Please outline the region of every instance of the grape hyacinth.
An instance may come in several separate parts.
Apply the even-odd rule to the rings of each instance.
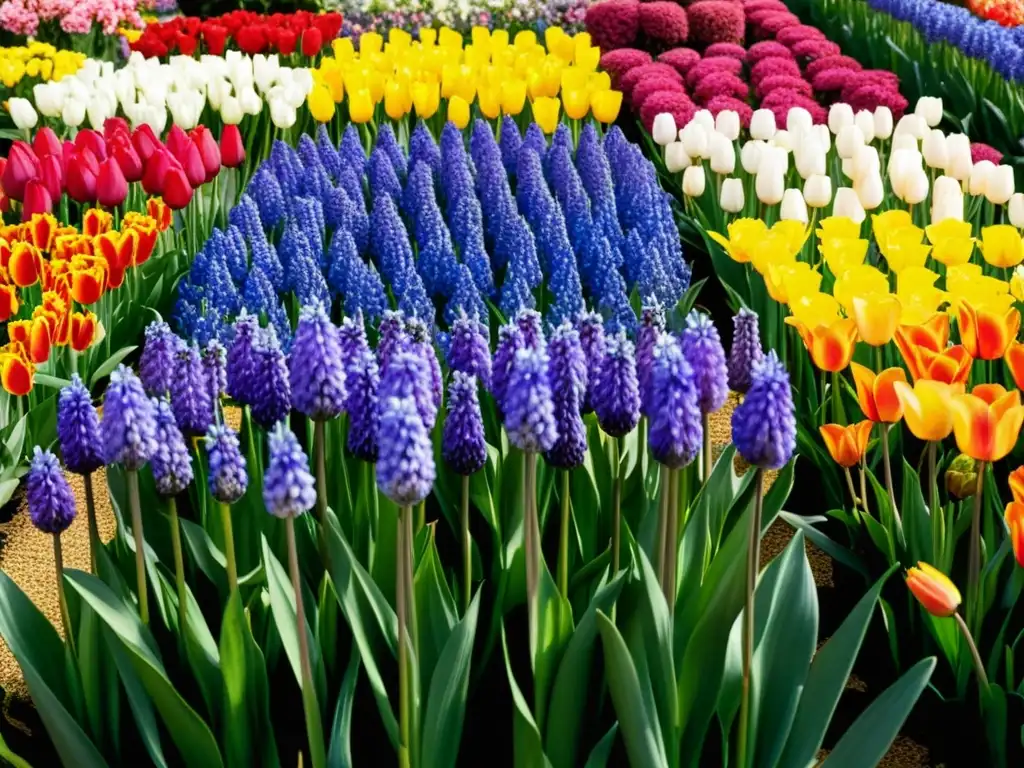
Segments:
[[[315,480],[309,469],[309,461],[293,432],[287,428],[285,422],[276,425],[269,437],[269,462],[263,478],[263,500],[268,513],[279,518],[295,517],[306,512],[316,504]]]
[[[596,369],[591,402],[602,430],[612,437],[623,437],[638,424],[640,412],[640,396],[633,345],[624,330],[605,338],[605,352]]]
[[[670,469],[678,469],[692,462],[700,450],[702,438],[701,412],[699,408],[699,393],[695,372],[687,360],[679,342],[672,335],[663,335],[655,345],[651,375],[651,399],[649,443],[654,459]]]
[[[735,410],[732,417],[732,439],[740,455],[751,465],[762,469],[777,470],[785,466],[793,455],[796,442],[796,425],[789,376],[773,349],[754,367],[751,385],[743,401]]]
[[[239,403],[245,405],[250,405],[252,401],[251,389],[255,364],[254,341],[259,331],[259,319],[243,310],[234,323],[234,337],[227,354],[227,393]]]
[[[151,466],[157,491],[164,496],[173,496],[183,491],[193,481],[193,472],[191,456],[177,423],[169,402],[165,399],[158,400],[154,398],[153,402],[156,413],[156,432],[158,446],[151,459]]]
[[[363,461],[372,462],[377,461],[378,395],[380,380],[377,358],[369,346],[361,313],[354,318],[346,318],[340,330],[341,344],[345,370],[347,396],[344,407],[349,416],[347,447],[352,454]]]
[[[323,306],[317,303],[302,310],[289,358],[289,366],[293,408],[316,421],[326,421],[339,415],[343,410],[345,398],[345,378],[337,327],[332,324]]]
[[[415,404],[422,423],[429,433],[436,422],[437,413],[431,383],[429,364],[418,350],[414,351],[409,347],[391,357],[390,363],[382,374],[380,382],[379,409],[388,400],[410,398]]]
[[[122,364],[113,371],[105,394],[101,431],[105,462],[110,463],[120,463],[129,471],[138,470],[148,462],[157,448],[155,413],[151,402],[143,390],[142,384],[132,371]]]
[[[254,340],[252,352],[253,358],[252,380],[249,385],[251,396],[251,411],[253,420],[265,429],[269,429],[279,421],[286,419],[291,408],[291,388],[287,361],[278,341],[274,326],[269,326],[264,330],[260,331]]]
[[[548,355],[544,348],[533,349],[528,347],[517,351],[512,364],[504,400],[504,423],[511,444],[527,453],[541,453],[551,450],[558,437],[551,389],[548,377]]]
[[[605,337],[604,326],[600,315],[594,312],[582,312],[577,318],[575,324],[580,336],[581,347],[583,351],[588,372],[583,403],[583,413],[593,412],[592,400],[597,368],[604,356],[605,348]]]
[[[202,361],[198,347],[194,342],[191,346],[180,348],[175,358],[176,368],[170,382],[171,405],[179,427],[185,435],[203,435],[213,421],[213,407]]]
[[[445,420],[442,441],[442,457],[456,474],[467,476],[479,471],[486,463],[487,453],[482,417],[477,392],[477,380],[475,376],[455,369],[452,373],[448,391],[447,415]]]
[[[225,425],[215,425],[210,427],[205,437],[205,446],[208,454],[209,464],[208,484],[211,495],[223,504],[232,504],[243,496],[248,486],[248,477],[246,471],[246,459],[241,455],[238,437],[234,430]]]
[[[552,448],[545,453],[545,459],[552,466],[563,469],[570,469],[582,464],[587,447],[586,431],[582,419],[582,400],[586,389],[587,369],[578,331],[567,321],[554,330],[548,345],[549,360],[548,373],[553,399],[557,438]]]
[[[447,360],[449,367],[454,371],[459,371],[477,377],[485,388],[489,386],[491,371],[491,361],[485,325],[475,317],[470,317],[461,309],[460,314],[451,327],[450,345]]]
[[[495,352],[491,372],[491,392],[500,412],[505,409],[504,402],[513,366],[517,352],[527,346],[522,331],[517,324],[512,323],[500,327],[498,334],[498,341]]]
[[[411,507],[422,501],[430,493],[436,473],[430,436],[412,397],[391,397],[381,399],[378,439],[379,457],[376,467],[378,485],[388,498],[401,507]],[[406,354],[402,353],[395,362],[396,367]]]
[[[733,318],[734,328],[733,340],[728,359],[728,384],[730,389],[744,395],[751,387],[753,370],[765,356],[760,342],[758,315],[747,308],[741,308]]]
[[[655,298],[649,305],[643,307],[640,327],[638,331],[636,348],[637,370],[638,383],[641,395],[641,411],[645,416],[650,416],[650,387],[654,348],[664,331],[666,324],[664,309]]]
[[[202,360],[207,389],[216,415],[218,406],[222,397],[227,393],[227,352],[223,345],[216,339],[211,339],[203,350]]]
[[[72,376],[71,384],[61,389],[57,413],[57,429],[63,460],[67,469],[78,474],[86,475],[100,468],[103,464],[103,453],[100,438],[99,418],[88,390],[77,373]]]
[[[170,327],[166,322],[158,320],[151,323],[145,328],[145,340],[139,363],[139,375],[146,392],[154,396],[163,396],[168,393],[174,375],[176,354],[181,345],[181,340],[172,332]]]
[[[75,516],[75,501],[69,485],[54,454],[48,450],[44,451],[36,445],[26,481],[26,495],[31,522],[40,531],[52,534],[60,534],[70,526]]]
[[[725,355],[718,332],[709,316],[694,310],[687,316],[686,327],[681,335],[682,351],[693,372],[698,394],[698,402],[701,412],[706,415],[716,411],[723,406],[728,396],[727,380],[728,376]]]

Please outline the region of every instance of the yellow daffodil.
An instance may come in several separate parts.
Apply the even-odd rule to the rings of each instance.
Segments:
[[[621,92],[612,90],[603,90],[592,94],[591,99],[591,109],[594,116],[598,121],[606,125],[615,122],[621,108],[623,96]]]
[[[972,255],[974,242],[971,223],[953,219],[946,219],[935,224],[930,225],[925,228],[926,236],[933,247],[931,256],[946,266],[955,266],[967,263]]]
[[[1011,225],[993,225],[982,229],[980,247],[984,260],[992,266],[1001,268],[1014,267],[1024,261],[1024,243],[1018,230]]]
[[[816,231],[817,236],[822,239],[831,238],[856,239],[860,238],[861,230],[861,225],[847,217],[837,216],[830,216],[819,221],[819,227]]]
[[[728,224],[728,238],[717,232],[709,231],[708,235],[726,251],[730,258],[739,263],[750,263],[753,250],[767,234],[769,228],[761,219],[742,218]]]
[[[869,244],[868,240],[836,237],[821,238],[818,248],[834,277],[841,277],[846,271],[863,263],[866,256]]]
[[[554,132],[559,122],[560,101],[556,98],[542,97],[535,100],[532,105],[533,117],[545,134],[550,134]]]
[[[849,315],[853,315],[853,300],[855,296],[861,296],[873,294],[885,294],[889,292],[889,285],[887,277],[878,269],[870,265],[862,264],[849,269],[840,277],[836,279],[833,288],[833,295],[836,301]]]

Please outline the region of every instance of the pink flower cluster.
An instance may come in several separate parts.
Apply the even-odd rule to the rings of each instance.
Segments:
[[[0,6],[0,28],[15,35],[33,36],[38,33],[40,22],[58,20],[63,31],[69,34],[88,34],[94,23],[100,25],[105,35],[113,35],[119,27],[125,24],[141,28],[143,23],[137,8],[138,0],[5,0]]]
[[[689,42],[701,48],[718,44],[728,44],[738,47],[745,41],[745,15],[739,0],[698,0],[685,8],[672,0],[655,0],[651,2],[636,0],[603,0],[589,6],[585,16],[585,25],[595,44],[605,51],[631,47],[661,51]]]

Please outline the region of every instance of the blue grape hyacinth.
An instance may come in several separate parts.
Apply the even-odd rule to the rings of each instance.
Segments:
[[[678,341],[670,335],[663,335],[654,347],[651,377],[651,400],[649,440],[652,455],[655,460],[671,469],[678,469],[692,462],[700,451],[703,436],[697,379]]]
[[[157,448],[155,412],[152,403],[145,393],[141,383],[132,371],[122,364],[113,371],[105,394],[101,430],[105,463],[120,463],[129,471],[138,470],[148,462]]]
[[[548,356],[545,349],[524,348],[517,351],[512,367],[504,400],[504,411],[505,427],[512,445],[527,453],[541,453],[551,450],[558,437],[551,387],[548,376]]]
[[[26,482],[26,495],[30,519],[34,526],[41,531],[52,534],[60,534],[70,526],[75,516],[75,500],[68,483],[54,454],[35,446]]]
[[[88,474],[103,466],[103,452],[100,440],[100,421],[88,390],[77,373],[72,376],[71,384],[62,389],[59,399],[57,413],[57,429],[61,452],[65,465],[71,471],[83,475]]]
[[[408,507],[419,503],[430,493],[436,474],[432,445],[427,427],[424,425],[415,401],[412,397],[389,397],[381,400],[378,438],[379,446],[379,457],[376,467],[377,482],[381,490],[397,505]]]
[[[246,470],[246,459],[241,455],[238,437],[234,430],[225,425],[214,425],[206,433],[205,442],[209,463],[208,487],[211,494],[221,503],[232,504],[243,496],[248,486],[248,476]]]
[[[158,493],[165,496],[173,496],[183,491],[193,481],[193,472],[191,454],[179,429],[169,402],[165,399],[153,400],[156,413],[157,435],[158,447],[151,459],[151,468]]]
[[[269,462],[263,478],[263,500],[268,513],[279,518],[295,517],[306,512],[316,504],[315,480],[309,469],[309,461],[293,432],[282,422],[276,425],[269,437]]]
[[[789,375],[773,350],[754,368],[751,386],[742,402],[732,414],[732,439],[739,453],[750,465],[763,469],[776,470],[786,465],[794,453],[796,442],[796,424]]]
[[[753,369],[760,363],[764,356],[760,340],[758,315],[747,308],[742,308],[733,318],[734,328],[733,340],[728,359],[728,385],[733,391],[743,394],[747,392],[751,386]]]
[[[323,306],[317,303],[302,310],[289,358],[289,366],[293,408],[316,421],[325,421],[342,414],[346,394],[345,387],[345,378],[337,327],[332,324]]]
[[[693,372],[698,394],[698,403],[702,414],[709,414],[718,410],[723,406],[728,396],[728,373],[725,355],[719,335],[709,316],[695,310],[690,312],[686,320],[686,326],[681,336],[682,351]]]
[[[621,437],[629,433],[638,424],[640,413],[640,396],[633,345],[624,332],[620,332],[606,337],[604,354],[596,369],[594,386],[591,392],[591,402],[601,427],[611,437]]]
[[[452,470],[461,475],[470,475],[480,470],[486,462],[487,454],[483,423],[477,391],[477,380],[475,376],[459,371],[453,371],[448,392],[447,415],[445,419],[442,440],[442,455],[445,461]]]

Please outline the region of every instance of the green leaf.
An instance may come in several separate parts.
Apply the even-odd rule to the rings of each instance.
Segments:
[[[90,768],[106,766],[106,762],[66,707],[74,707],[65,674],[64,645],[53,626],[7,574],[0,570],[0,632],[21,668],[30,694],[51,741],[64,764]]]
[[[895,739],[933,672],[936,662],[935,657],[929,657],[919,662],[887,689],[867,708],[842,737],[823,763],[821,768],[873,768],[878,765]]]
[[[465,615],[452,632],[438,659],[436,667],[432,675],[423,722],[423,743],[422,747],[423,763],[426,768],[442,768],[456,764],[465,712],[473,647],[479,611],[480,595],[479,590],[474,597]]]
[[[502,625],[501,635],[506,671],[513,700],[513,768],[551,768],[551,764],[544,752],[540,732],[527,703],[514,677],[509,656],[507,637]]]
[[[432,527],[426,531],[426,549],[415,571],[414,586],[417,614],[419,618],[419,639],[417,665],[424,685],[432,678],[434,667],[458,620],[454,600],[444,576],[443,568],[437,550]]]
[[[34,377],[34,382],[40,386],[59,390],[71,384],[70,380],[42,373],[36,373]]]
[[[12,478],[6,480],[0,481],[0,507],[6,505],[11,499],[14,493],[18,488],[20,484],[20,478]]]
[[[808,765],[814,760],[824,740],[827,729],[849,677],[864,638],[882,588],[892,572],[891,570],[880,578],[857,604],[838,629],[816,654],[804,683],[799,707],[788,737],[779,765]]]
[[[595,746],[591,752],[584,768],[606,768],[619,728],[617,721]]]
[[[604,613],[599,611],[597,615],[597,622],[602,638],[604,650],[607,681],[631,765],[655,768],[669,765],[657,719],[647,717],[636,668],[625,642],[615,625]]]
[[[900,509],[906,539],[907,553],[910,562],[924,561],[930,563],[934,561],[930,515],[925,502],[920,479],[912,466],[904,458],[902,476],[902,489]],[[935,514],[942,514],[941,508]]]
[[[816,546],[836,561],[854,570],[866,578],[869,574],[867,567],[859,556],[847,548],[839,544],[818,529],[814,527],[815,523],[826,522],[827,518],[822,516],[808,516],[798,515],[783,511],[779,515],[788,525],[796,531],[800,531]]]
[[[538,727],[543,730],[545,726],[550,689],[567,643],[573,632],[571,606],[560,594],[544,562],[541,557],[538,597],[538,618],[535,637],[532,637],[534,685],[535,715]]]
[[[92,387],[104,378],[108,376],[127,356],[137,349],[137,345],[129,345],[121,348],[113,353],[102,363],[97,368],[93,373],[89,380],[89,386]]]
[[[117,673],[125,690],[135,725],[138,729],[140,738],[155,765],[160,766],[168,766],[163,751],[158,724],[153,706],[153,702],[135,671],[122,644],[108,627],[104,627],[104,638],[116,667]]]
[[[327,765],[339,768],[350,768],[353,764],[351,753],[351,729],[360,664],[359,649],[357,645],[352,645],[349,662],[339,692],[332,725]]]
[[[16,464],[20,461],[24,453],[24,444],[26,437],[28,425],[28,413],[15,423],[10,434],[6,440],[4,446],[9,457]]]

